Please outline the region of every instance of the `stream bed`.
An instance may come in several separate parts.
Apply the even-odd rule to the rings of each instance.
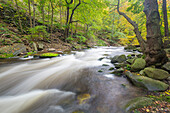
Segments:
[[[77,112],[84,113],[125,113],[123,106],[131,99],[140,96],[144,95],[144,91],[134,86],[128,81],[126,77],[109,74],[113,71],[109,71],[110,67],[114,67],[114,65],[110,63],[110,58],[116,55],[126,54],[125,55],[131,54],[131,52],[125,52],[123,47],[98,47],[94,48],[81,51],[72,51],[71,54],[49,59],[45,59],[31,60],[24,61],[24,59],[20,60],[17,62],[9,64],[0,65],[0,113],[74,113],[72,112],[79,113]],[[80,103],[77,97],[82,94],[90,94],[90,98],[86,102]],[[101,70],[101,72],[98,71]]]

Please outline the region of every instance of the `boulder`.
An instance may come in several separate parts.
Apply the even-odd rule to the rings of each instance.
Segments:
[[[27,52],[26,51],[26,46],[24,44],[18,43],[13,45],[7,46],[0,48],[0,53],[1,53],[4,54],[2,53],[13,54],[15,56],[20,54],[21,53]]]
[[[119,76],[122,75],[123,71],[124,73],[124,69],[123,68],[119,68],[119,69],[114,70],[116,71],[111,72],[111,74],[114,74]]]
[[[170,62],[168,62],[161,67],[166,70],[170,73]]]
[[[35,42],[33,42],[32,47],[33,45],[33,50],[36,51],[38,51],[37,46]]]
[[[120,68],[125,64],[121,63],[116,63],[114,64],[115,68]]]
[[[131,64],[133,64],[133,63],[135,59],[129,59],[125,61],[128,63]]]
[[[38,48],[38,50],[43,50],[44,48],[44,44],[39,42],[37,42]]]
[[[145,75],[144,70],[142,70],[138,73],[141,74],[139,75],[146,76],[146,73]]]
[[[159,69],[148,67],[149,68],[145,68],[144,71],[148,77],[155,79],[162,80],[167,79],[170,75],[167,71],[160,69]]]
[[[138,97],[136,98],[135,98],[129,101],[125,106],[126,107],[124,107],[126,112],[132,112],[130,111],[134,110],[138,108],[141,108],[145,106],[152,105],[153,102],[152,99],[145,97]]]
[[[136,50],[136,47],[132,45],[129,45],[123,48],[126,50]]]
[[[133,74],[129,71],[126,71],[125,74],[129,79],[135,86],[144,88],[148,90],[149,91],[165,91],[169,86],[170,85],[166,84],[163,82],[157,80],[151,79],[151,78],[138,75]]]
[[[119,55],[115,56],[111,59],[111,63],[121,63],[127,60],[126,56],[124,55],[117,56]]]
[[[139,71],[145,68],[146,64],[146,61],[145,60],[141,58],[137,58],[132,65],[131,68],[132,71]]]

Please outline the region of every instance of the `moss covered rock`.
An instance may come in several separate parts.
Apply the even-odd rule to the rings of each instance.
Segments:
[[[52,53],[44,53],[38,56],[41,58],[49,58],[56,57],[60,54]]]
[[[125,73],[125,74],[129,79],[135,86],[144,88],[148,90],[149,91],[165,91],[169,86],[170,85],[166,84],[163,82],[149,78],[149,77],[140,76],[140,75],[133,74],[129,71],[128,71],[126,72]]]
[[[126,112],[130,112],[135,109],[150,105],[152,105],[153,102],[152,99],[145,97],[137,97],[137,98],[130,100],[125,106],[125,110]]]
[[[155,79],[162,80],[163,80],[169,77],[170,75],[167,71],[160,69],[159,69],[148,67],[149,68],[145,68],[144,71],[148,77]]]
[[[137,58],[132,65],[131,68],[132,71],[139,71],[145,68],[146,64],[146,61],[145,60],[141,58]]]
[[[119,55],[121,56],[118,55],[116,56],[115,56],[111,59],[111,63],[121,63],[127,60],[126,56],[124,55]]]
[[[167,62],[166,64],[161,67],[166,70],[170,73],[170,62]]]

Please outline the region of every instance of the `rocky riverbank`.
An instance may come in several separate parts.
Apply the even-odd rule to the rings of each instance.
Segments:
[[[122,76],[120,75],[125,75],[130,82],[137,87],[142,88],[149,94],[154,95],[150,97],[147,94],[146,97],[136,98],[130,101],[129,102],[125,107],[126,111],[129,112],[135,110],[135,109],[144,107],[146,108],[146,106],[150,106],[152,107],[154,105],[155,101],[158,101],[158,98],[152,98],[156,96],[162,101],[158,103],[160,103],[163,102],[164,104],[168,102],[170,102],[169,96],[170,96],[169,90],[170,86],[170,61],[169,61],[165,64],[162,66],[158,64],[147,67],[144,59],[145,57],[143,54],[135,53],[125,56],[127,55],[122,55],[116,56],[111,59],[111,61],[115,66],[116,70],[115,70],[111,73],[116,74]],[[140,50],[140,48],[136,49],[131,47],[126,47],[125,49],[128,51],[133,51]],[[159,109],[161,113],[162,112],[167,112],[168,107],[170,104],[166,104],[164,109]],[[165,50],[167,51],[167,55],[169,55],[169,50]],[[150,109],[144,109],[143,111],[147,112],[146,110],[150,111],[148,110]],[[156,94],[152,93],[154,92],[158,92]],[[166,93],[160,93],[162,92],[168,92]],[[152,109],[149,110],[154,111],[153,109]]]

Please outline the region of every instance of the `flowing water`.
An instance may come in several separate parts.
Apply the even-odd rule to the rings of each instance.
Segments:
[[[124,51],[122,47],[97,47],[95,48],[86,50],[78,52],[79,51],[73,51],[72,54],[54,58],[50,59],[46,59],[32,60],[21,62],[0,66],[0,113],[71,113],[76,110],[81,110],[88,113],[114,113],[123,112],[122,107],[126,101],[136,96],[140,96],[141,90],[134,87],[128,82],[126,78],[122,77],[117,77],[116,75],[110,74],[109,68],[115,66],[110,63],[110,57],[117,55],[126,54],[130,54]],[[84,106],[77,103],[76,96],[81,93],[89,93],[93,96],[90,102]],[[99,74],[98,70],[103,70],[103,72]],[[102,60],[98,60],[99,58],[103,58]],[[104,64],[109,66],[101,66]],[[122,87],[126,85],[126,88]]]

